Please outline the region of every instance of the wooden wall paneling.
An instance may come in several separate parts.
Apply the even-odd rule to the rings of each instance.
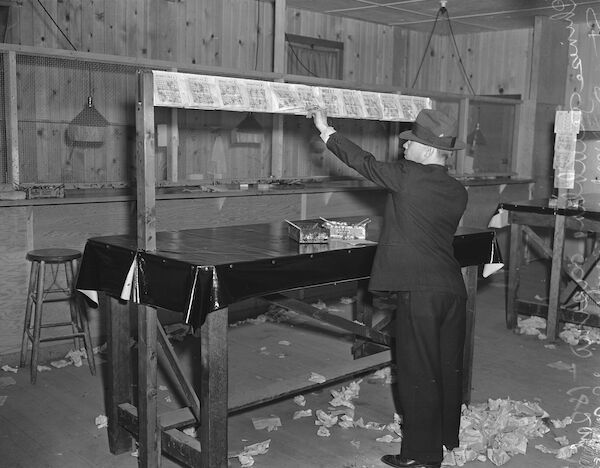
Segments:
[[[266,2],[258,0],[257,2],[259,10],[258,13],[260,21],[259,25],[260,31],[258,46],[258,63],[257,70],[264,71],[271,71],[272,67],[274,46],[274,2]]]
[[[106,53],[118,55],[124,54],[125,51],[128,51],[128,28],[127,24],[128,14],[128,2],[114,1],[106,2],[105,24],[107,44],[105,48]]]
[[[217,0],[213,0],[203,8],[204,14],[200,26],[200,31],[204,31],[204,34],[198,37],[199,41],[197,45],[200,51],[199,58],[201,64],[219,66],[225,66],[224,58],[226,47],[224,36],[222,19],[224,8],[223,2]]]
[[[179,18],[178,11],[184,8],[183,4],[179,2],[159,1],[149,8],[149,17],[150,39],[153,43],[152,47],[153,51],[152,57],[172,61],[176,61],[178,56],[178,51],[180,47],[179,40],[179,32],[182,25],[178,23]]]
[[[309,219],[320,217],[364,216],[367,217],[382,216],[385,202],[385,192],[382,190],[366,191],[328,192],[306,194],[306,218]]]
[[[138,12],[137,4],[139,0],[129,0],[125,2],[127,6],[125,18],[126,37],[126,41],[124,45],[126,48],[126,55],[132,57],[139,57],[139,50],[137,42],[138,38],[138,33],[137,31],[140,27],[141,18]]]
[[[180,59],[183,63],[190,63],[192,64],[199,63],[198,56],[199,49],[197,47],[197,41],[202,32],[199,26],[200,11],[201,7],[199,2],[188,2],[182,2],[182,11],[184,16],[184,20],[179,26],[182,36],[181,49],[178,54]]]
[[[35,2],[31,2],[28,6],[33,7],[32,20],[32,37],[27,39],[32,46],[57,48],[56,35],[57,31],[41,7]],[[49,13],[56,19],[57,15],[57,0],[51,0],[44,4]],[[47,25],[52,25],[55,30],[49,31]]]
[[[3,266],[0,270],[0,282],[3,286],[0,290],[0,324],[0,354],[17,351],[20,346],[26,297],[28,276],[27,262],[25,258],[26,253],[29,249],[27,231],[28,207],[12,207],[10,208],[2,208],[2,223],[0,223],[0,262]]]
[[[222,197],[195,199],[157,200],[157,230],[188,229],[219,226],[227,226],[252,223],[271,222],[280,222],[285,219],[298,219],[300,215],[300,194],[276,194],[260,193],[252,195],[233,197]]]
[[[100,53],[106,53],[106,30],[105,26],[106,18],[105,20],[106,12],[106,0],[94,0],[88,9],[91,15],[91,32],[88,37],[89,41],[89,45],[85,44],[86,33],[84,29],[84,50],[92,51]]]
[[[413,82],[409,80],[408,71],[408,61],[409,57],[408,38],[408,31],[398,27],[393,28],[392,55],[391,85],[402,88],[408,88]]]
[[[78,51],[85,51],[85,44],[89,45],[90,41],[83,37],[91,34],[92,30],[91,18],[89,16],[84,19],[84,9],[88,6],[79,0],[56,0],[56,2],[50,2],[50,4],[55,3],[55,10],[49,10],[59,26]],[[72,50],[72,47],[56,27],[46,15],[45,20],[47,30],[47,34],[54,38],[54,47],[68,50]],[[42,2],[46,4],[49,2]]]
[[[128,234],[135,234],[135,203],[130,201],[119,201],[121,202],[42,205],[38,205],[33,208],[34,219],[33,232],[33,245],[37,248],[65,247],[77,249],[83,249],[88,238],[105,235]]]

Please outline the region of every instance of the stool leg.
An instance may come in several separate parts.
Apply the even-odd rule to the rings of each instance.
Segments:
[[[42,320],[42,313],[44,294],[45,263],[44,261],[40,261],[38,269],[37,281],[36,285],[37,289],[35,304],[35,312],[32,351],[30,374],[31,372],[31,383],[35,385],[37,374],[37,364],[38,360],[40,339]]]
[[[33,307],[33,302],[32,298],[36,290],[36,278],[38,266],[38,262],[33,261],[30,266],[30,272],[27,295],[22,340],[20,362],[20,367],[24,366],[26,362],[28,344],[30,340],[29,332],[31,325],[31,319]]]
[[[80,294],[75,289],[75,269],[74,265],[75,261],[70,261],[68,267],[67,280],[68,286],[71,296],[70,304],[73,308],[71,310],[75,310],[75,318],[79,332],[83,332],[83,339],[91,374],[95,376],[95,358],[94,358],[92,342],[87,319],[85,304]]]

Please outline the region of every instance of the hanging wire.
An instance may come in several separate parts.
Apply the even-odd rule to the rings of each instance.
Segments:
[[[61,28],[55,20],[51,14],[46,8],[41,1],[42,0],[37,0],[38,3],[62,35],[73,49],[75,51],[77,51],[77,49],[66,34]]]
[[[427,44],[424,51],[415,77],[411,86],[413,89],[415,85],[419,75],[430,45],[431,41],[432,38],[437,25],[438,18],[440,14],[441,10],[441,8],[437,11],[433,26],[428,38]]]
[[[435,31],[440,14],[446,17],[455,50],[458,58],[459,65],[470,91],[474,95],[476,94],[470,80],[463,63],[456,41],[451,22],[448,10],[445,6],[441,6],[437,11],[433,26],[428,38],[427,44],[422,57],[418,70],[411,87],[414,88],[416,83],[429,48],[433,35]]]
[[[474,96],[476,94],[473,88],[469,77],[464,66],[458,47],[456,41],[451,22],[448,11],[444,6],[440,10],[444,9],[448,23],[451,35],[461,69],[471,92]]]
[[[296,52],[294,46],[292,46],[291,42],[288,41],[289,48],[296,59],[300,66],[304,69],[311,75],[318,78],[318,75],[316,74],[305,65],[299,57]]]

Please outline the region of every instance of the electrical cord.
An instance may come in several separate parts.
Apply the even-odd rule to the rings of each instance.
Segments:
[[[446,17],[455,50],[457,55],[460,68],[470,91],[474,95],[476,94],[467,73],[458,48],[453,30],[449,13],[446,7],[446,1],[441,0],[441,5],[436,14],[433,26],[428,38],[427,44],[422,56],[421,61],[411,87],[414,88],[416,83],[429,48],[433,35],[435,31],[440,14]]]
[[[77,51],[77,49],[66,34],[61,28],[50,13],[46,8],[41,1],[42,0],[37,0],[38,3],[62,35],[73,49],[75,51]]]
[[[311,75],[318,78],[318,75],[316,74],[307,67],[298,56],[295,50],[295,49],[289,41],[288,40],[288,44],[290,49],[300,66],[304,69]]]

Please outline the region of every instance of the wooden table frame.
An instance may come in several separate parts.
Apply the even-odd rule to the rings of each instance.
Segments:
[[[366,351],[360,359],[364,364],[344,375],[322,384],[311,384],[288,393],[274,396],[236,408],[228,408],[227,339],[228,307],[209,313],[200,329],[201,391],[199,396],[185,377],[162,327],[157,319],[156,310],[150,306],[127,303],[102,293],[100,306],[107,319],[108,335],[108,387],[107,398],[109,422],[108,431],[110,451],[115,454],[131,450],[133,437],[138,438],[138,464],[143,467],[159,466],[162,451],[189,466],[214,468],[227,467],[227,415],[261,405],[270,400],[288,397],[375,371],[392,363]],[[391,337],[369,323],[363,325],[337,316],[281,294],[273,294],[265,297],[268,301],[349,331],[362,338],[381,345],[390,345]],[[186,396],[188,407],[159,415],[157,408],[157,358],[160,353],[166,357],[165,361],[173,372],[182,393]],[[462,268],[469,296],[467,304],[467,326],[464,361],[465,365],[463,385],[465,403],[470,400],[478,265]],[[134,308],[138,319],[137,366],[138,380],[137,405],[133,406],[130,307]],[[199,422],[200,441],[182,432],[184,428]],[[357,317],[371,321],[372,316],[365,312],[359,300]],[[364,295],[366,280],[359,283],[359,298]]]
[[[560,321],[596,326],[600,326],[600,320],[586,313],[578,311],[570,306],[570,301],[577,290],[583,291],[594,303],[600,305],[599,296],[590,289],[586,280],[600,259],[600,244],[595,234],[581,270],[583,275],[579,277],[572,273],[563,257],[564,253],[565,232],[569,230],[596,233],[600,232],[600,221],[579,216],[567,216],[549,211],[542,213],[518,211],[518,203],[503,205],[503,209],[509,210],[510,236],[510,246],[506,309],[506,324],[509,329],[516,329],[518,313],[547,317],[546,335],[549,340],[557,340]],[[542,304],[517,298],[520,282],[520,272],[526,245],[530,247],[543,256],[552,260],[548,298],[548,303]],[[551,246],[533,231],[532,227],[541,227],[553,229],[553,240]],[[561,290],[561,280],[567,278],[567,286]]]

